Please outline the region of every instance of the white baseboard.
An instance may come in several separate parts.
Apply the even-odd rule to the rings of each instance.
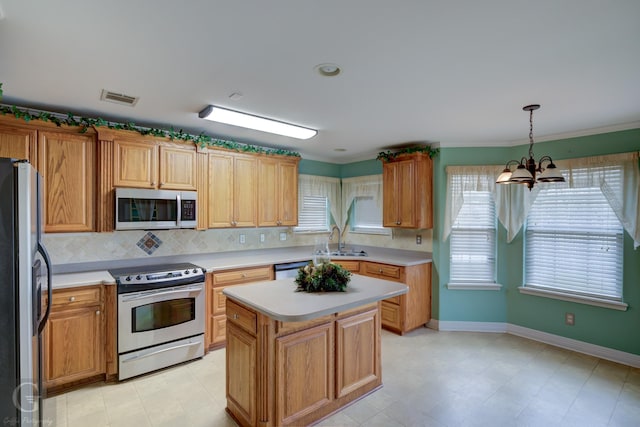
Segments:
[[[520,326],[501,322],[480,322],[458,321],[442,321],[435,319],[431,319],[427,326],[432,329],[443,331],[489,332],[500,333],[507,333],[589,355],[634,367],[640,368],[640,355],[633,354],[589,343],[544,332]]]

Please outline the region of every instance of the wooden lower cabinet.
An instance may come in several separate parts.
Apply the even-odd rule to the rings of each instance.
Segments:
[[[103,379],[106,372],[105,365],[105,323],[103,311],[102,285],[84,287],[53,290],[51,312],[49,320],[44,330],[43,340],[44,354],[44,383],[48,393],[54,393],[68,389],[73,386]]]
[[[342,313],[338,313],[310,321],[283,323],[256,312],[235,301],[228,300],[226,308],[227,322],[227,345],[226,352],[227,382],[227,410],[241,426],[291,426],[308,425],[318,421],[348,404],[368,394],[381,386],[380,318],[378,304],[374,303]]]
[[[276,403],[276,419],[279,425],[302,425],[301,420],[309,414],[329,404],[334,398],[334,323],[330,322],[281,337],[276,338],[276,370],[275,381]]]
[[[431,263],[427,263],[410,266],[401,266],[365,261],[361,261],[358,274],[403,283],[409,287],[409,293],[382,301],[381,310],[381,316],[382,326],[386,329],[401,334],[425,325],[430,320],[431,310]]]
[[[206,340],[205,347],[211,350],[225,346],[226,339],[226,317],[225,312],[226,298],[222,292],[226,287],[261,281],[266,281],[273,280],[274,276],[273,269],[271,265],[240,269],[226,270],[217,272],[209,273],[207,280],[207,299],[206,316],[207,320],[205,328],[205,334]]]

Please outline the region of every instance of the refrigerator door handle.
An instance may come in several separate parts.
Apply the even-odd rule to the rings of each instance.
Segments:
[[[51,263],[49,255],[45,247],[39,242],[38,243],[37,251],[42,255],[44,260],[47,267],[47,288],[48,294],[47,305],[45,313],[40,322],[38,326],[38,334],[42,333],[50,314],[52,301],[52,280]]]

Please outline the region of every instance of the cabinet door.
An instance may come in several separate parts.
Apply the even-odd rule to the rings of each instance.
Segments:
[[[159,188],[165,189],[182,190],[196,190],[196,153],[195,149],[172,147],[160,145],[159,149],[160,155],[160,175]]]
[[[18,127],[0,125],[0,157],[20,159],[28,159],[32,164],[36,165],[36,142],[37,134],[36,130],[24,129]]]
[[[231,227],[233,219],[233,156],[229,154],[215,154],[209,153],[209,228]]]
[[[337,358],[336,373],[336,399],[344,396],[371,382],[381,381],[381,356],[380,343],[378,330],[380,326],[378,308],[336,321],[336,354]]]
[[[259,200],[258,207],[258,226],[263,226],[265,227],[278,225],[279,217],[278,205],[280,204],[278,189],[278,164],[276,159],[260,159],[259,163],[258,180],[258,196]]]
[[[278,226],[297,226],[298,222],[298,167],[297,163],[289,162],[280,162],[278,170],[278,178],[279,222]]]
[[[383,227],[398,227],[400,218],[398,212],[399,198],[400,196],[397,191],[399,179],[399,170],[396,163],[383,163]]]
[[[415,162],[411,160],[397,162],[398,174],[398,179],[396,191],[399,195],[398,206],[398,214],[400,223],[400,227],[416,227],[416,198],[417,196],[415,184]]]
[[[119,140],[114,140],[114,187],[156,188],[157,183],[158,172],[157,163],[157,146],[153,141],[143,142]]]
[[[333,323],[327,323],[285,336],[276,339],[276,382],[275,386],[276,396],[276,425],[296,425],[298,420],[308,414],[330,403],[334,398],[334,334]]]
[[[233,358],[226,357],[226,387],[227,405],[234,415],[238,417],[241,425],[248,425],[253,426],[257,425],[257,404],[256,400],[257,388],[257,338],[249,334],[231,322],[227,322],[227,354],[233,354]]]
[[[58,232],[89,231],[95,230],[94,222],[96,159],[94,137],[89,135],[60,133],[45,131],[40,131],[39,136],[39,171],[43,177],[43,208],[44,232]]]
[[[52,311],[44,333],[44,380],[47,388],[58,386],[87,378],[104,373],[102,360],[103,340],[102,316],[99,305],[83,308]]]
[[[234,210],[234,217],[232,225],[239,227],[257,227],[257,158],[249,156],[236,156],[234,162],[234,183],[233,188]],[[215,204],[215,200],[209,202]]]

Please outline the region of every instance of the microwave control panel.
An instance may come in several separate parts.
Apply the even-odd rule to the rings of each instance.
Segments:
[[[182,209],[181,216],[182,221],[196,221],[196,200],[182,200],[181,204],[182,204],[181,211]]]

